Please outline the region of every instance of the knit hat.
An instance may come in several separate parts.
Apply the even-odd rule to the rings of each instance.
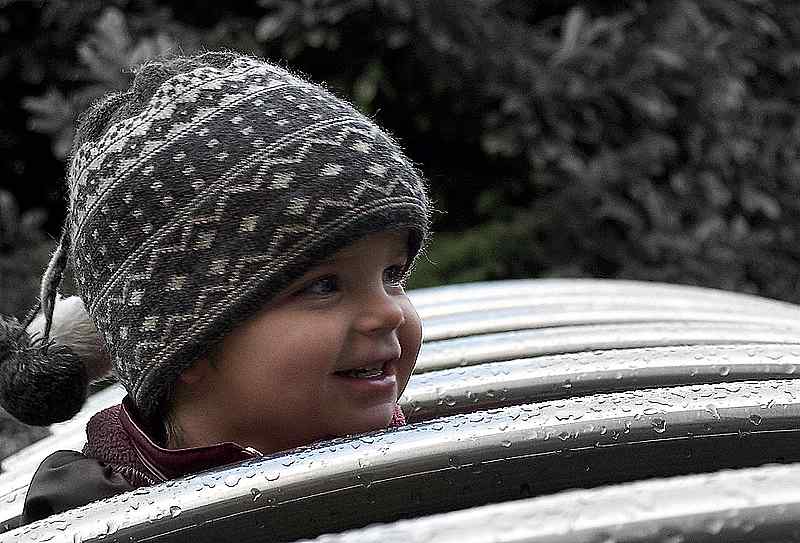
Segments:
[[[47,424],[70,418],[84,403],[88,383],[111,367],[145,419],[159,414],[180,373],[308,269],[359,238],[381,231],[400,229],[411,231],[409,248],[412,261],[428,237],[431,210],[422,178],[395,142],[364,115],[323,88],[264,60],[230,53],[213,53],[191,59],[198,67],[166,78],[135,115],[120,114],[126,95],[111,95],[97,108],[117,108],[117,116],[95,141],[77,142],[68,169],[69,211],[64,233],[42,281],[41,314],[23,325],[0,318],[0,403],[15,417],[31,424]],[[71,263],[80,298],[61,300],[56,293],[66,262]],[[138,70],[136,81],[163,69],[162,61],[153,61]]]

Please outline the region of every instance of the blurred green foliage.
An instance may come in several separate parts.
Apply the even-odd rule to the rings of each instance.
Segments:
[[[48,2],[0,1],[0,111],[7,121],[0,128],[0,180],[25,209],[44,207],[51,217],[45,227],[54,236],[63,217],[63,161],[68,154],[76,115],[100,94],[127,86],[132,68],[143,59],[168,51],[227,48],[263,55],[295,67],[346,96],[397,136],[429,177],[439,209],[436,238],[410,286],[517,277],[588,276],[661,280],[738,290],[800,302],[800,198],[800,4],[790,0],[549,1],[503,0],[262,0],[252,3],[52,0]],[[27,273],[39,276],[40,263],[26,247],[49,247],[41,235],[5,238],[0,253],[0,274],[21,280],[0,279],[0,300],[7,311]]]

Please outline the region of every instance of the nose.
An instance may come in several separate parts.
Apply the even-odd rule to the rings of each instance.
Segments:
[[[396,330],[405,323],[405,314],[400,300],[395,296],[390,295],[383,288],[379,288],[369,294],[368,298],[363,303],[359,316],[357,326],[362,333],[370,334],[383,331],[389,331]]]

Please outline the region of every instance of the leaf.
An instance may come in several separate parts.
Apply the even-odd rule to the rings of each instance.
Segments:
[[[731,202],[733,197],[731,191],[723,182],[716,173],[707,171],[699,174],[698,178],[710,205],[714,208],[720,208],[726,206]]]
[[[127,56],[127,60],[126,64],[129,66],[137,66],[147,60],[165,55],[177,47],[175,43],[169,36],[163,34],[159,34],[153,38],[147,37],[138,40]]]
[[[278,40],[285,32],[290,22],[290,18],[285,10],[277,15],[269,15],[262,18],[256,26],[255,31],[256,39],[260,42],[268,42]]]
[[[17,237],[19,225],[19,208],[15,198],[10,192],[0,189],[0,248],[14,245]]]
[[[658,63],[667,68],[674,70],[682,70],[686,68],[687,62],[683,56],[669,49],[658,46],[654,46],[647,51],[650,57]]]
[[[354,84],[353,93],[356,103],[362,111],[373,111],[373,103],[377,93],[383,74],[383,64],[376,60],[372,60],[366,67]]]
[[[562,32],[562,50],[568,53],[576,48],[580,40],[581,34],[588,18],[583,8],[578,6],[571,9],[565,19]]]
[[[560,47],[552,57],[552,62],[558,64],[566,61],[572,57],[578,48],[583,30],[588,20],[586,13],[582,7],[578,6],[572,8],[566,16],[562,25],[561,42]]]
[[[781,207],[778,201],[770,195],[746,185],[743,189],[741,204],[745,210],[751,213],[761,213],[768,218],[772,220],[776,220],[780,218],[781,214]]]
[[[90,72],[92,79],[105,83],[111,89],[118,89],[124,87],[128,82],[123,72],[132,67],[129,54],[133,44],[125,16],[119,9],[113,7],[105,9],[96,22],[94,32],[77,46],[77,51],[80,61]]]
[[[57,89],[51,88],[43,95],[36,97],[27,97],[22,100],[23,106],[30,115],[28,126],[31,130],[42,133],[53,135],[63,129],[64,125],[72,122],[73,116],[73,111],[69,102],[63,94]]]

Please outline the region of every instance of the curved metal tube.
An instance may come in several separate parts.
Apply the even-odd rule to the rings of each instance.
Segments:
[[[656,324],[703,322],[727,325],[740,324],[755,324],[800,330],[800,312],[794,315],[774,314],[768,310],[757,314],[732,310],[728,307],[709,309],[698,309],[693,307],[675,308],[666,311],[663,307],[654,307],[652,302],[645,306],[639,307],[624,303],[609,302],[605,304],[577,304],[551,308],[539,305],[529,305],[500,309],[488,309],[439,317],[429,317],[425,320],[423,329],[425,342],[498,332],[585,325],[650,323]]]
[[[455,368],[414,375],[400,401],[409,422],[419,422],[435,418],[493,408],[594,394],[680,385],[725,382],[734,388],[737,381],[786,379],[795,375],[800,367],[800,347],[780,344],[752,344],[748,345],[702,345],[584,352],[495,362]],[[93,396],[90,403],[73,421],[56,425],[53,436],[43,439],[3,462],[7,472],[0,476],[0,520],[19,515],[27,488],[34,471],[46,456],[59,449],[81,450],[85,442],[84,428],[86,420],[96,411],[119,402],[124,394],[122,387],[113,386]]]
[[[510,360],[518,358],[600,350],[689,345],[782,343],[800,346],[800,335],[796,329],[749,323],[734,324],[695,322],[683,323],[645,323],[575,326],[507,332],[433,342],[423,344],[416,369],[418,373],[475,364],[490,361]]]
[[[323,536],[313,541],[320,543],[385,543],[389,541],[401,541],[405,543],[482,543],[502,539],[503,543],[584,543],[590,541],[654,542],[661,541],[703,541],[708,543],[735,541],[793,541],[800,530],[800,464],[784,466],[768,466],[623,484],[596,489],[567,491],[550,496],[515,501],[370,527],[341,534]]]
[[[142,489],[82,507],[0,535],[0,541],[168,541],[180,538],[197,542],[225,540],[250,541],[284,541],[403,518],[552,493],[575,486],[589,487],[618,482],[800,459],[800,380],[674,387],[573,398],[454,416],[390,431],[331,441]]]
[[[798,311],[797,305],[752,295],[702,287],[652,282],[611,279],[527,279],[457,284],[410,291],[409,295],[423,318],[456,313],[485,310],[490,308],[513,307],[514,300],[525,305],[533,301],[551,306],[573,303],[588,304],[603,300],[621,302],[633,300],[659,307],[728,308],[732,310],[749,308],[757,312],[784,312],[787,316],[796,315]]]
[[[594,394],[691,384],[728,383],[732,389],[737,381],[787,379],[800,372],[800,346],[777,344],[747,345],[702,345],[643,348],[587,352],[501,361],[429,372],[413,376],[401,402],[408,421],[413,422],[485,409]]]

